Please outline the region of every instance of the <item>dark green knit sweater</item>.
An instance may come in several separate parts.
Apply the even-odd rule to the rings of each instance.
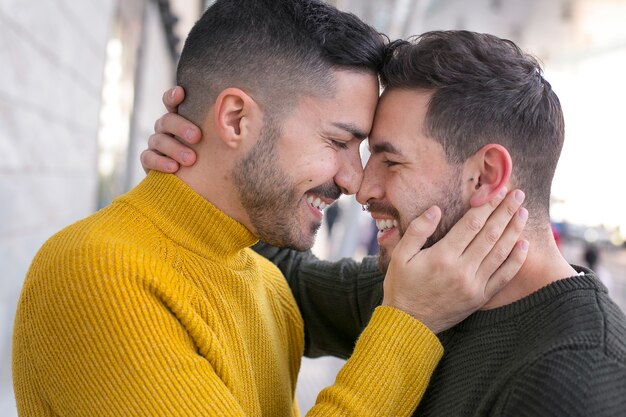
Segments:
[[[439,335],[445,349],[445,354],[415,415],[444,417],[467,416],[545,416],[626,417],[626,317],[607,295],[606,289],[590,271],[575,266],[586,274],[558,281],[515,303],[496,309],[477,312],[455,327]],[[361,264],[347,258],[337,262],[320,261],[309,252],[285,251],[259,244],[256,249],[279,266],[288,280],[305,320],[306,352],[309,356],[333,355],[347,357],[359,332],[367,323],[373,309],[382,298],[382,279],[374,258],[368,256]]]
[[[414,415],[447,417],[460,416],[582,416],[590,417],[626,416],[626,316],[609,298],[604,287],[590,271],[585,274],[555,282],[515,303],[496,309],[477,312],[458,325],[439,335],[445,350],[444,356],[433,376],[427,391]]]

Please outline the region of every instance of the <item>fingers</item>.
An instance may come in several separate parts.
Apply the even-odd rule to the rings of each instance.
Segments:
[[[412,221],[401,239],[395,247],[393,251],[392,259],[396,259],[400,262],[405,263],[409,261],[420,251],[427,239],[435,230],[441,218],[441,210],[436,206],[432,206],[418,217]]]
[[[167,90],[163,95],[162,100],[168,112],[173,113],[177,112],[178,105],[180,105],[184,99],[185,94],[183,87],[177,86],[171,89]]]
[[[167,173],[172,173],[176,172],[179,168],[179,164],[170,158],[159,154],[153,150],[147,149],[142,152],[140,156],[140,160],[143,168],[146,173],[151,170],[161,171]]]
[[[511,251],[515,249],[526,224],[528,217],[528,212],[525,208],[521,207],[511,219],[508,225],[491,250],[486,254],[476,273],[477,277],[489,277],[494,274],[511,255]],[[476,243],[477,248],[482,243],[485,248],[491,247],[489,241],[495,238],[497,232],[494,232],[493,237],[486,239],[477,238]],[[482,249],[477,252],[482,254]],[[506,217],[500,220],[505,221]],[[493,221],[490,218],[489,222]],[[498,213],[497,211],[494,216]]]
[[[519,271],[527,256],[528,252],[529,242],[525,240],[517,242],[509,256],[506,260],[490,277],[485,288],[485,300],[489,300],[503,288]]]
[[[190,144],[194,144],[199,142],[201,138],[201,132],[199,128],[191,122],[178,114],[172,113],[167,113],[155,122],[154,130],[157,134],[162,133],[174,136],[178,138],[182,141]]]
[[[148,141],[148,150],[156,151],[157,154],[170,158],[184,166],[190,166],[196,161],[196,153],[190,148],[183,144],[173,137],[166,134],[156,133],[151,135]]]
[[[524,193],[520,190],[514,190],[498,205],[495,211],[491,214],[481,230],[465,250],[462,256],[481,260],[487,256],[499,242],[499,247],[504,256],[500,259],[500,263],[503,262],[522,232],[528,213],[525,209],[520,209],[525,197]],[[506,229],[508,229],[507,238],[504,243],[509,242],[507,248],[500,239]],[[514,225],[519,226],[516,228],[508,228],[509,223],[513,220]]]
[[[503,187],[499,194],[493,199],[487,203],[480,206],[471,208],[450,230],[441,242],[439,242],[439,246],[445,246],[445,251],[452,257],[460,257],[483,229],[483,227],[493,212],[500,204],[506,196],[507,188]],[[502,225],[502,231],[506,226],[507,222]],[[481,258],[482,259],[488,251],[486,251]],[[515,212],[514,210],[511,215]]]

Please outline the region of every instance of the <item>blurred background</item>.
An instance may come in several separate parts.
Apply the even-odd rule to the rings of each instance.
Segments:
[[[157,119],[164,111],[160,95],[174,84],[177,59],[188,30],[212,1],[188,0],[97,0],[74,2],[67,0],[30,1],[0,0],[0,219],[0,334],[0,416],[16,416],[11,379],[11,335],[16,304],[29,263],[44,241],[63,227],[96,211],[145,177],[138,160]],[[546,76],[562,101],[566,122],[566,143],[554,183],[552,211],[555,236],[569,262],[594,266],[620,307],[626,310],[626,198],[623,193],[626,132],[623,126],[626,90],[626,0],[337,0],[328,2],[354,13],[394,39],[436,29],[465,29],[492,33],[512,40],[544,62]],[[331,259],[376,254],[372,223],[351,197],[345,197],[328,213],[314,249],[320,257]],[[342,361],[330,358],[304,360],[297,393],[303,415],[309,409],[321,387],[331,383]]]

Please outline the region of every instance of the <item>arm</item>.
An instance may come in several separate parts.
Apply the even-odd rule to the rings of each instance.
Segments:
[[[278,266],[287,279],[305,322],[305,355],[311,357],[330,355],[346,358],[351,354],[358,336],[369,321],[374,309],[383,301],[382,286],[383,276],[377,266],[375,257],[366,257],[361,263],[348,258],[333,262],[319,260],[309,251],[305,252],[274,247],[260,242],[252,248]]]

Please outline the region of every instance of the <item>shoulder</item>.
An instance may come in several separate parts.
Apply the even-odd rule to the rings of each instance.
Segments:
[[[617,415],[626,408],[626,367],[623,362],[606,353],[605,349],[592,343],[588,347],[581,343],[575,346],[561,346],[534,358],[523,367],[517,370],[505,386],[501,396],[502,404],[498,415],[559,416],[563,415],[574,416],[610,416]]]

